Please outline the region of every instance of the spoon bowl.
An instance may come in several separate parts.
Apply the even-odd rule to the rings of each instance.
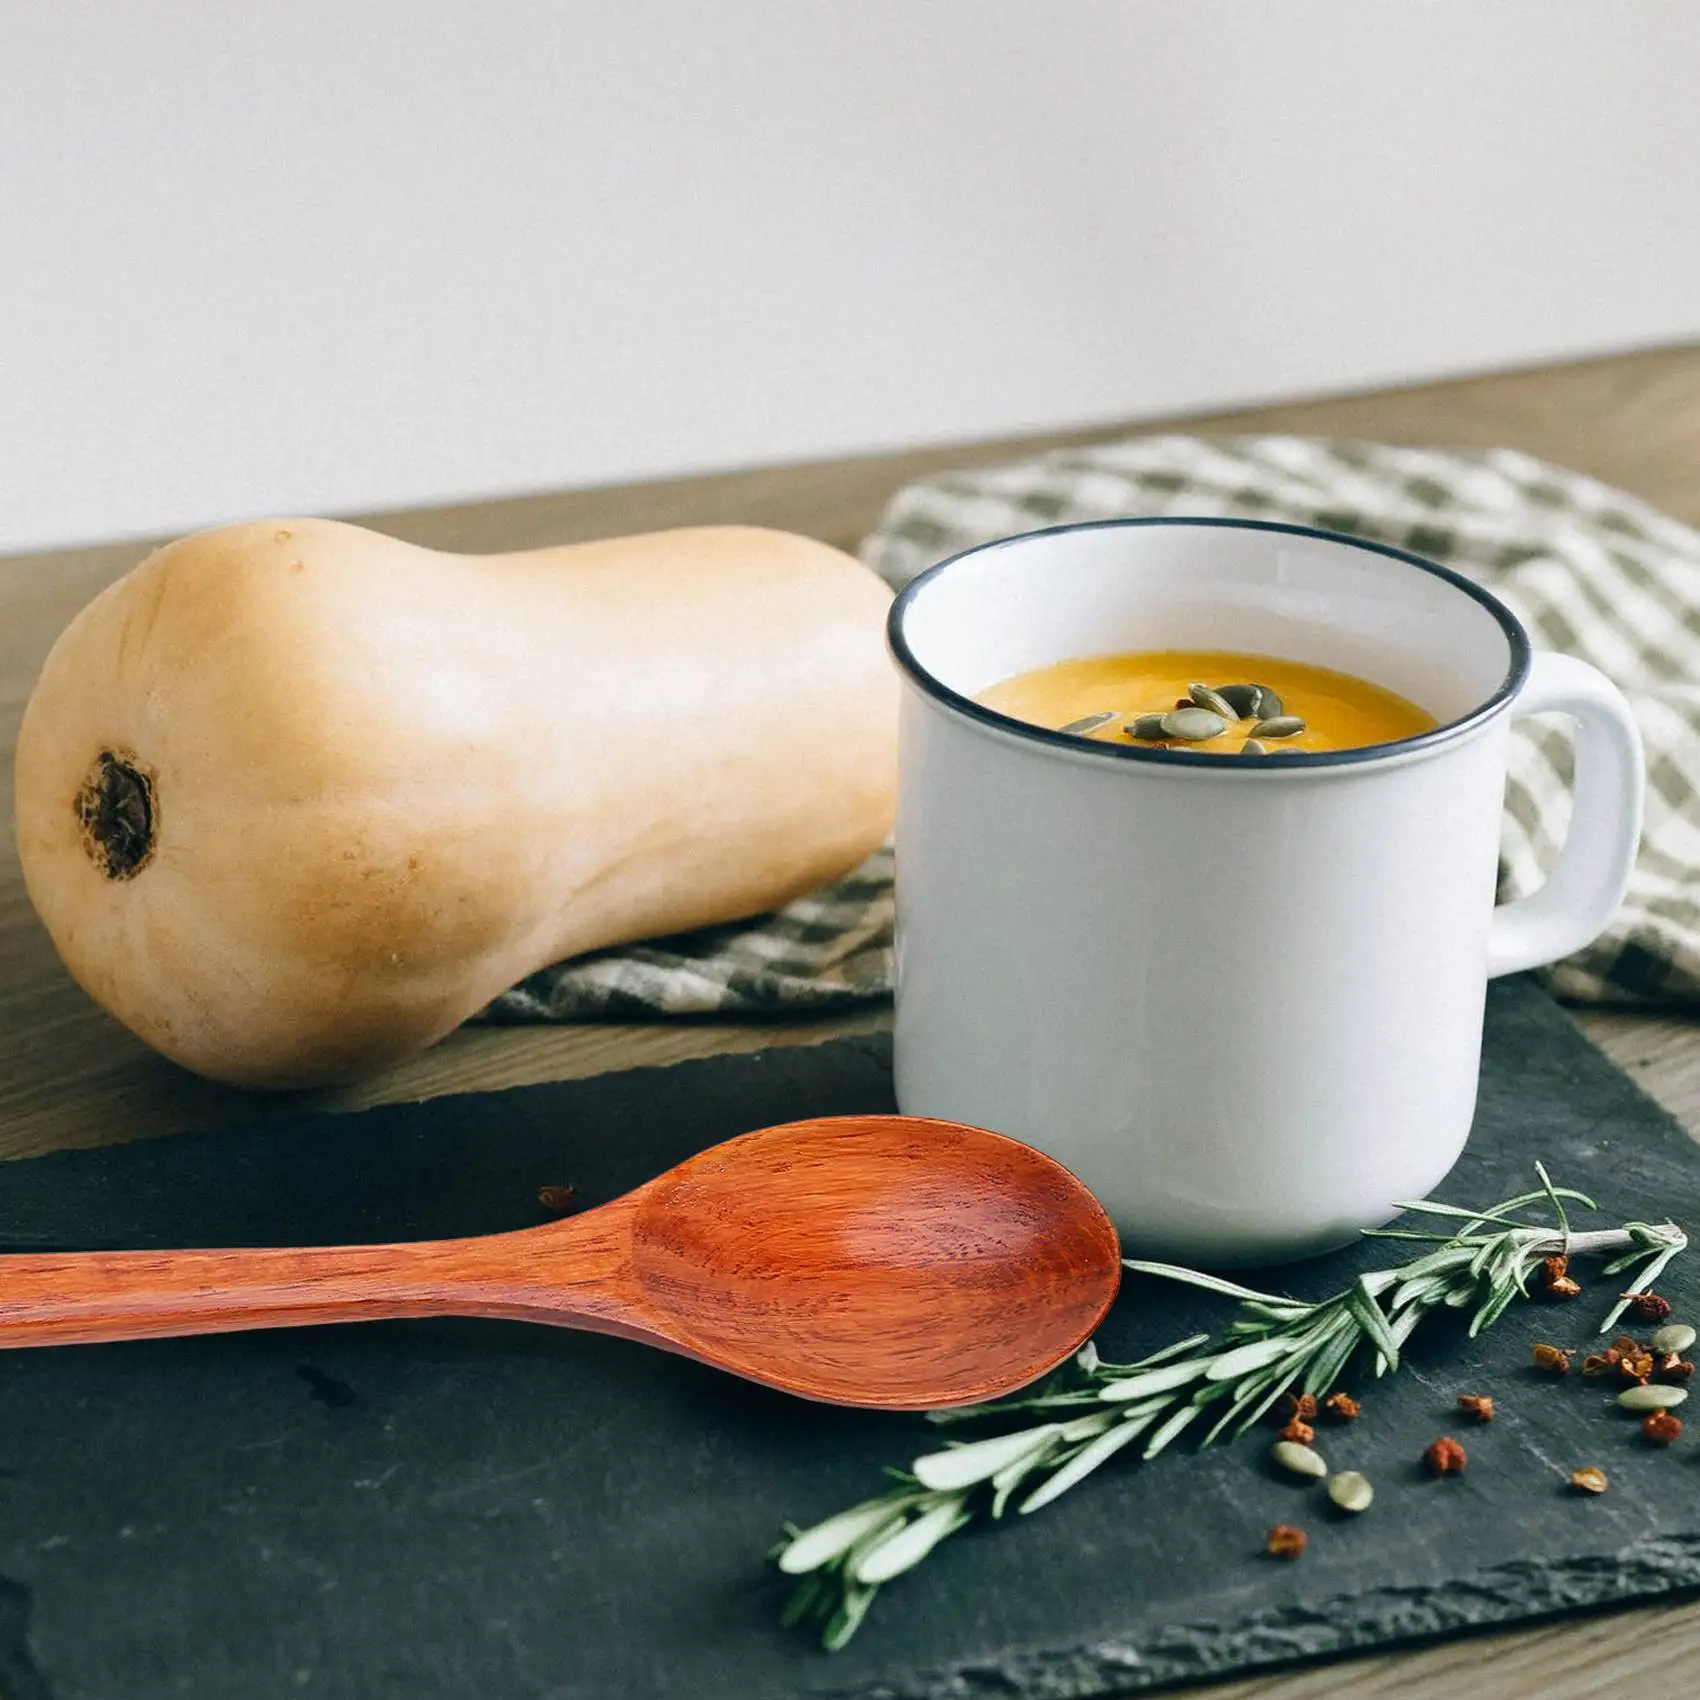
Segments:
[[[1100,1323],[1120,1284],[1116,1230],[1091,1192],[1055,1161],[1011,1138],[955,1124],[897,1115],[808,1120],[751,1132],[709,1149],[609,1204],[541,1227],[468,1239],[363,1247],[9,1255],[0,1259],[0,1348],[427,1315],[498,1316],[615,1334],[663,1347],[805,1398],[847,1405],[910,1410],[953,1406],[1000,1396],[1029,1383],[1074,1353]]]

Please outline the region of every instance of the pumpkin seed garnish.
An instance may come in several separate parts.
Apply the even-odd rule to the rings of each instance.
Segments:
[[[1277,692],[1265,685],[1254,685],[1249,688],[1256,693],[1248,712],[1248,717],[1263,718],[1270,718],[1282,715],[1284,711],[1283,702]]]
[[[1208,686],[1197,682],[1188,684],[1188,694],[1194,704],[1221,717],[1226,724],[1241,718],[1231,704],[1220,693]]]
[[[1343,1471],[1330,1476],[1326,1485],[1326,1491],[1331,1501],[1342,1510],[1353,1513],[1360,1513],[1368,1508],[1374,1497],[1373,1487],[1366,1477],[1355,1471]]]
[[[1220,715],[1210,710],[1196,706],[1178,708],[1161,717],[1160,725],[1162,734],[1189,742],[1202,742],[1218,736],[1227,730],[1228,722]]]
[[[1623,1409],[1639,1413],[1671,1409],[1684,1403],[1688,1396],[1686,1388],[1662,1384],[1630,1386],[1619,1394],[1617,1402]]]
[[[1314,1479],[1322,1479],[1328,1475],[1328,1468],[1320,1454],[1310,1447],[1291,1441],[1277,1441],[1272,1448],[1271,1457],[1276,1464],[1294,1475]]]
[[[1252,736],[1256,738],[1285,738],[1302,733],[1305,729],[1305,724],[1301,717],[1290,715],[1278,715],[1259,720],[1252,730]]]
[[[1221,700],[1227,703],[1235,719],[1253,718],[1262,688],[1253,684],[1231,684],[1217,687],[1215,693]]]
[[[1107,710],[1080,718],[1057,729],[1065,734],[1083,735],[1095,730],[1115,718],[1115,711]]]
[[[1686,1324],[1666,1324],[1654,1332],[1650,1344],[1660,1354],[1681,1354],[1694,1344],[1697,1337],[1695,1328]]]
[[[1162,739],[1165,735],[1163,727],[1164,716],[1159,714],[1147,714],[1138,717],[1124,728],[1128,735],[1137,739],[1150,741]]]
[[[1248,739],[1242,747],[1240,755],[1263,756],[1269,753],[1267,746],[1254,739]]]

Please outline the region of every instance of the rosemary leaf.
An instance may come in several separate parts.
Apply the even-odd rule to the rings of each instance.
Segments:
[[[863,1552],[854,1567],[851,1581],[870,1586],[882,1583],[919,1563],[935,1546],[971,1518],[959,1497],[944,1500]]]
[[[1124,1258],[1124,1267],[1131,1271],[1191,1285],[1229,1297],[1279,1307],[1291,1306],[1297,1302],[1278,1295],[1273,1295],[1252,1290],[1217,1276],[1163,1263]]]
[[[1098,1399],[1108,1402],[1117,1402],[1141,1400],[1154,1394],[1179,1388],[1205,1375],[1218,1359],[1203,1359],[1174,1364],[1152,1371],[1109,1380],[1098,1390]]]
[[[1009,1434],[958,1445],[917,1458],[910,1467],[924,1487],[937,1491],[950,1491],[993,1480],[1003,1469],[1035,1452],[1045,1449],[1062,1429],[1063,1424],[1052,1422]]]
[[[1085,1446],[1059,1467],[1019,1506],[1019,1514],[1025,1515],[1042,1508],[1071,1488],[1123,1448],[1142,1435],[1154,1419],[1156,1412],[1152,1411],[1140,1419],[1120,1421]]]
[[[1347,1303],[1364,1334],[1366,1340],[1378,1353],[1378,1364],[1384,1362],[1388,1370],[1397,1370],[1399,1362],[1398,1345],[1388,1327],[1386,1319],[1375,1299],[1360,1277],[1347,1297]]]

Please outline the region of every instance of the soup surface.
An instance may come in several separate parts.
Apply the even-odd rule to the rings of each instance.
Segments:
[[[1340,751],[1407,738],[1435,728],[1434,717],[1399,695],[1350,674],[1264,655],[1201,651],[1152,651],[1073,659],[1016,675],[983,691],[978,700],[1002,713],[1045,728],[1073,730],[1096,741],[1258,757],[1290,752]]]

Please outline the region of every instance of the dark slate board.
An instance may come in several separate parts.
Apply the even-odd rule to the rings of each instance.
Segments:
[[[1316,1492],[1270,1478],[1258,1443],[1114,1468],[1036,1518],[960,1538],[882,1596],[857,1641],[831,1659],[774,1623],[786,1586],[761,1561],[782,1517],[812,1520],[878,1488],[881,1465],[904,1461],[935,1436],[919,1419],[816,1408],[628,1343],[500,1322],[420,1322],[8,1354],[0,1359],[0,1692],[10,1700],[580,1699],[757,1700],[826,1693],[872,1700],[1098,1696],[1700,1586],[1700,1501],[1691,1439],[1669,1455],[1647,1449],[1598,1382],[1543,1383],[1525,1368],[1533,1339],[1581,1340],[1604,1313],[1599,1283],[1570,1308],[1517,1307],[1487,1341],[1418,1336],[1407,1373],[1370,1389],[1361,1423],[1325,1436],[1334,1466],[1363,1466],[1380,1493],[1366,1518],[1334,1522]],[[536,1221],[539,1183],[570,1181],[598,1202],[735,1131],[807,1115],[889,1108],[886,1042],[857,1040],[585,1081],[0,1164],[0,1248],[320,1243],[499,1230]],[[1536,988],[1495,986],[1478,1129],[1444,1196],[1481,1204],[1522,1188],[1541,1155],[1561,1180],[1596,1192],[1613,1219],[1674,1213],[1700,1224],[1700,1153]],[[1217,1300],[1131,1283],[1101,1340],[1108,1356],[1130,1356],[1223,1318]],[[1473,1463],[1464,1479],[1429,1484],[1415,1465],[1463,1390],[1492,1391],[1502,1413],[1490,1429],[1463,1432]],[[1364,1260],[1356,1250],[1272,1279],[1307,1295],[1335,1289]],[[1262,1532],[1277,1520],[1308,1525],[1312,1550],[1297,1566],[1261,1557]],[[1614,1490],[1594,1501],[1567,1492],[1568,1471],[1586,1462],[1608,1469]],[[1694,1316],[1698,1270],[1683,1269],[1663,1285]]]

